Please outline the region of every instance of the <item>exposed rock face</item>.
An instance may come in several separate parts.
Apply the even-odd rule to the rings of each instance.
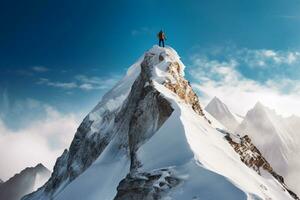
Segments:
[[[0,185],[0,199],[7,200],[18,200],[23,196],[37,189],[36,187],[38,187],[42,186],[50,176],[50,171],[41,164],[36,165],[38,166],[33,167],[29,167],[23,170],[18,174],[15,175],[7,181],[1,184]]]
[[[131,157],[131,173],[124,179],[120,182],[115,200],[138,200],[142,199],[149,200],[154,200],[161,199],[163,195],[167,193],[170,189],[176,186],[180,183],[180,179],[172,176],[172,172],[167,169],[165,169],[150,173],[144,172],[136,172],[140,165],[134,154],[142,143],[154,133],[157,129],[150,131],[151,135],[147,134],[139,134],[144,131],[140,131],[138,126],[145,123],[149,117],[148,115],[142,116],[146,109],[157,108],[152,112],[154,116],[156,112],[160,115],[151,118],[150,123],[153,119],[158,121],[157,125],[160,127],[163,123],[172,113],[173,109],[167,100],[160,96],[159,92],[155,90],[151,79],[153,59],[155,59],[155,54],[147,53],[141,65],[142,71],[140,76],[131,89],[137,91],[138,83],[142,84],[144,88],[143,92],[146,92],[147,95],[142,94],[137,98],[145,99],[145,102],[151,102],[147,96],[148,95],[153,99],[153,95],[157,99],[155,105],[145,105],[138,109],[133,119],[133,123],[129,132],[129,138]],[[199,102],[198,96],[196,94],[192,89],[188,81],[181,74],[180,64],[176,62],[169,62],[167,73],[171,75],[172,79],[167,80],[162,84],[177,95],[193,108],[194,111],[201,116],[205,116]],[[160,54],[159,57],[160,62],[164,61],[166,55]],[[129,96],[128,102],[134,102],[133,97]],[[147,82],[147,86],[145,87],[145,82]],[[132,106],[124,106],[128,108]]]
[[[295,193],[288,189],[287,185],[284,182],[284,178],[275,172],[271,166],[261,153],[255,146],[252,142],[248,135],[242,136],[244,137],[237,136],[234,141],[230,133],[222,131],[224,134],[225,132],[225,138],[234,149],[240,156],[242,162],[243,162],[249,167],[253,169],[259,174],[261,175],[262,171],[263,170],[264,170],[270,173],[290,194],[293,198],[297,200],[299,199],[297,195]]]
[[[198,97],[191,87],[189,82],[183,77],[180,74],[180,70],[181,72],[180,66],[177,62],[173,62],[172,64],[171,62],[168,68],[168,73],[172,75],[172,76],[175,81],[171,80],[166,80],[164,84],[164,86],[171,90],[172,91],[176,94],[188,104],[190,104],[195,112],[202,116],[204,116],[204,114],[201,105],[200,105]],[[161,58],[163,58],[162,55]]]
[[[140,165],[136,159],[135,153],[141,144],[142,144],[156,132],[170,115],[173,111],[173,109],[168,101],[162,97],[158,91],[154,87],[151,79],[153,66],[151,60],[155,55],[147,53],[141,65],[141,74],[135,82],[132,87],[132,91],[129,95],[127,100],[120,112],[123,120],[129,119],[130,121],[124,123],[128,124],[128,134],[129,146],[131,162],[131,170],[135,169]]]
[[[57,159],[52,176],[45,186],[45,192],[53,193],[64,181],[68,180],[68,182],[74,180],[77,176],[81,174],[81,172],[91,165],[91,164],[103,150],[106,146],[111,135],[107,133],[106,137],[100,138],[101,135],[97,134],[93,134],[90,138],[86,135],[90,131],[90,127],[92,123],[87,117],[83,122],[78,128],[70,147],[69,150],[65,150],[61,156]],[[115,114],[113,113],[107,113],[104,117],[110,118]]]
[[[117,188],[118,192],[114,200],[156,200],[160,199],[172,188],[176,187],[180,182],[178,178],[172,175],[172,171],[169,169],[163,169],[155,171],[149,173],[138,173],[133,175],[129,174],[126,178],[122,180]]]
[[[131,162],[130,170],[135,171],[140,165],[136,157],[135,153],[139,147],[144,141],[152,136],[172,113],[173,109],[168,101],[162,97],[158,91],[154,87],[151,80],[152,70],[151,60],[155,54],[146,54],[141,65],[141,73],[133,84],[130,92],[122,107],[113,111],[104,111],[102,119],[102,124],[98,131],[91,134],[93,121],[87,116],[79,127],[71,144],[69,151],[65,150],[63,154],[57,159],[52,176],[48,182],[37,192],[22,199],[30,199],[34,197],[39,199],[38,195],[48,196],[49,200],[61,186],[66,186],[92,164],[100,155],[111,140],[115,137],[117,138],[117,145],[119,149],[128,152]]]

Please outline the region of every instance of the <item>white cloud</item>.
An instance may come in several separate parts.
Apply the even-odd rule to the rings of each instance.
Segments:
[[[32,67],[32,70],[36,72],[47,72],[49,69],[47,67],[43,66],[36,66]]]
[[[76,88],[79,86],[74,82],[55,82],[51,81],[48,79],[44,78],[40,78],[40,79],[37,83],[41,85],[45,85],[58,88],[67,89],[71,89]]]
[[[140,27],[142,28],[135,29],[131,31],[131,35],[134,36],[140,35],[143,34],[150,34],[154,31],[147,27]]]
[[[89,77],[85,75],[78,75],[74,77],[80,83],[79,88],[85,90],[99,90],[111,88],[120,78],[119,76],[112,76],[105,78],[93,76]]]
[[[49,79],[45,78],[40,78],[37,84],[49,86],[58,88],[67,89],[80,89],[88,91],[89,90],[100,90],[107,89],[113,86],[117,81],[120,77],[118,76],[111,76],[107,78],[98,77],[94,76],[89,77],[85,75],[78,75],[74,77],[74,81],[69,82],[51,81]]]
[[[267,49],[251,49],[243,48],[245,49],[240,49],[236,51],[236,55],[235,55],[239,62],[243,63],[243,62],[251,67],[255,68],[256,67],[272,67],[270,68],[280,67],[283,65],[292,65],[298,62],[300,62],[300,52],[296,51],[278,51]]]
[[[0,177],[5,180],[26,167],[35,165],[41,162],[52,171],[52,169],[56,159],[70,143],[78,126],[78,119],[72,114],[64,114],[60,113],[50,106],[45,105],[46,112],[47,114],[45,118],[33,121],[26,126],[26,127],[19,130],[12,130],[5,125],[3,121],[0,120],[0,156],[1,160],[0,165]]]
[[[270,79],[264,83],[259,82],[245,77],[238,70],[239,62],[233,59],[226,61],[210,60],[204,57],[199,57],[195,56],[193,59],[193,66],[190,70],[190,73],[195,80],[200,80],[193,84],[193,87],[200,91],[201,98],[204,103],[208,103],[209,100],[215,96],[217,96],[223,100],[228,106],[232,108],[234,112],[244,115],[247,111],[253,107],[257,101],[259,101],[268,106],[275,109],[280,113],[286,116],[293,114],[300,115],[300,80],[292,80],[287,78],[277,79]],[[269,51],[264,53],[270,56],[276,56],[278,55]]]

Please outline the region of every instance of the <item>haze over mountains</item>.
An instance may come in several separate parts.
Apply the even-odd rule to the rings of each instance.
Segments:
[[[49,178],[51,174],[51,172],[45,167],[41,164],[36,165],[38,166],[33,167],[29,167],[23,170],[19,173],[15,175],[5,182],[4,183],[1,179],[0,186],[0,199],[3,200],[20,200],[23,196],[32,192],[36,190],[44,184]]]
[[[263,105],[259,102],[250,110],[249,110],[244,118],[241,122],[236,124],[237,120],[233,117],[234,115],[226,105],[219,99],[216,97],[207,105],[206,110],[217,119],[230,131],[240,135],[249,135],[256,146],[261,151],[264,156],[271,164],[274,169],[281,174],[284,175],[286,181],[295,191],[300,192],[299,184],[300,178],[300,174],[298,170],[300,167],[299,157],[300,153],[300,137],[299,130],[300,118],[294,115],[289,117],[283,117],[279,115],[273,110]]]
[[[241,118],[236,115],[237,114],[232,113],[229,109],[219,98],[215,97],[208,103],[208,104],[205,108],[205,110],[209,113],[220,122],[227,128],[230,130],[235,130],[238,126],[241,120]]]

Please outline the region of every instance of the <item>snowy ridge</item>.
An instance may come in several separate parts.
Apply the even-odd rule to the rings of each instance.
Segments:
[[[269,199],[287,200],[293,198],[279,181],[266,171],[266,175],[262,176],[242,162],[240,156],[226,139],[224,134],[216,129],[220,124],[217,120],[206,114],[202,109],[197,96],[184,76],[184,66],[175,50],[169,47],[165,48],[153,46],[130,69],[125,77],[109,92],[104,96],[102,100],[84,120],[78,129],[70,147],[57,161],[52,175],[48,182],[36,192],[23,198],[23,200],[56,200],[79,199],[95,200],[100,198],[105,200],[178,199]]]

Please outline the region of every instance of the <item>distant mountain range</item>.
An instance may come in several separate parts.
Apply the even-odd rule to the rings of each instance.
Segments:
[[[273,110],[259,102],[250,110],[249,110],[244,118],[239,122],[236,117],[237,115],[232,112],[225,103],[216,97],[211,100],[211,102],[206,106],[205,110],[208,112],[218,120],[230,131],[242,136],[249,135],[255,145],[262,153],[275,170],[285,177],[286,182],[296,191],[300,194],[300,189],[299,185],[300,179],[300,174],[298,170],[300,169],[300,163],[299,159],[300,153],[300,118],[294,115],[289,117],[283,117],[279,115]]]
[[[216,119],[220,122],[227,128],[230,130],[234,130],[238,127],[240,122],[241,122],[242,118],[235,114],[231,112],[227,106],[218,98],[216,97],[214,97],[205,108],[205,110],[209,113]]]
[[[41,164],[36,165],[38,166],[33,167],[29,167],[23,170],[19,173],[15,175],[4,183],[1,179],[0,190],[0,199],[3,200],[19,200],[25,195],[30,193],[34,191],[43,185],[49,178],[51,174],[51,172],[45,167]]]

